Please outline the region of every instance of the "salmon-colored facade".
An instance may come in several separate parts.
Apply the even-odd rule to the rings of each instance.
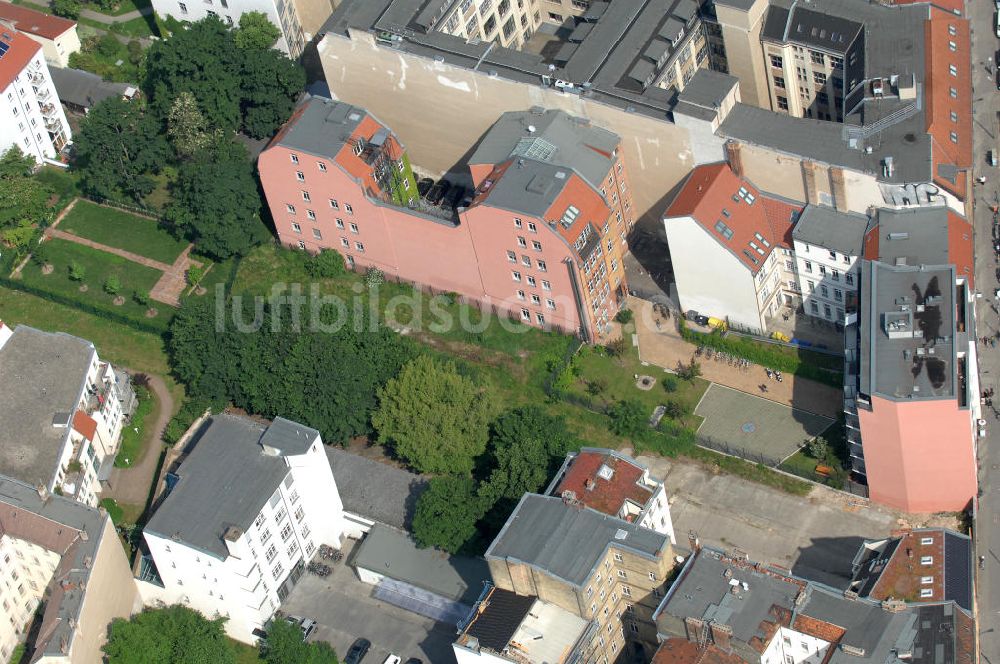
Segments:
[[[388,129],[364,110],[317,97],[305,101],[258,159],[261,180],[279,239],[283,244],[315,252],[327,249],[338,250],[352,268],[376,268],[395,278],[462,295],[482,306],[537,327],[554,327],[592,341],[599,341],[627,294],[622,257],[627,232],[633,220],[625,171],[616,148],[596,154],[601,181],[594,184],[570,166],[511,153],[503,140],[520,140],[508,125],[503,136],[493,142],[506,157],[496,163],[469,163],[474,188],[466,205],[453,210],[424,204],[412,186],[413,179],[399,176],[410,168],[401,143]]]
[[[957,399],[898,401],[873,395],[870,410],[859,409],[858,414],[864,439],[864,459],[867,470],[870,498],[875,502],[908,512],[923,513],[965,510],[976,491],[977,482],[972,425],[969,409],[960,407]]]

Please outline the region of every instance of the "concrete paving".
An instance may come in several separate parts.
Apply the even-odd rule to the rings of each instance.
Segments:
[[[363,637],[371,641],[372,647],[364,661],[374,664],[382,663],[391,652],[404,660],[415,656],[427,664],[455,661],[451,645],[456,635],[455,625],[440,623],[373,598],[374,586],[361,582],[351,567],[342,562],[333,566],[333,572],[327,577],[321,578],[306,572],[281,606],[282,613],[312,618],[318,622],[316,633],[311,639],[329,642],[342,660],[355,639]],[[351,561],[353,550],[353,546],[346,552],[345,561]]]
[[[987,165],[987,151],[1000,149],[997,111],[999,96],[995,78],[996,66],[995,57],[1000,44],[993,31],[996,9],[993,3],[969,1],[966,5],[972,26],[972,39],[974,163],[973,175],[987,177],[985,185],[976,185],[974,221],[975,229],[976,288],[983,295],[977,308],[977,333],[980,337],[997,335],[1000,326],[993,294],[998,285],[995,271],[998,265],[993,255],[992,238],[992,214],[990,208],[1000,198],[1000,169]],[[990,416],[987,437],[979,439],[980,494],[974,532],[976,543],[976,555],[984,557],[984,568],[977,571],[977,600],[981,661],[987,664],[1000,664],[1000,421]],[[1000,387],[1000,354],[995,348],[979,346],[980,378],[983,389]]]

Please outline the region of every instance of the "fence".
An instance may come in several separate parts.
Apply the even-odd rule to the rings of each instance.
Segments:
[[[159,211],[143,206],[125,203],[96,195],[81,195],[80,197],[91,202],[104,206],[123,210],[132,213],[141,215],[152,219],[161,223],[165,222],[160,215]]]

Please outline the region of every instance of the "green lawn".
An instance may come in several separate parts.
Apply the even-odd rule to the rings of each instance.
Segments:
[[[119,451],[114,462],[115,467],[126,468],[131,466],[140,461],[144,454],[149,453],[155,431],[153,427],[158,417],[160,406],[151,391],[143,387],[137,387],[137,393],[138,403],[130,421],[123,427]]]
[[[159,305],[159,317],[149,319],[144,315],[148,307],[138,304],[132,296],[139,291],[149,292],[163,273],[102,251],[60,239],[50,239],[43,244],[46,258],[54,267],[54,271],[47,275],[43,274],[41,266],[32,261],[27,264],[22,271],[22,280],[25,285],[78,303],[89,310],[104,311],[129,318],[146,324],[166,327],[172,312],[168,305]],[[121,281],[121,294],[125,299],[124,304],[118,306],[113,303],[113,296],[105,292],[103,286],[109,275],[116,275]],[[70,280],[70,267],[74,262],[84,269],[85,275],[81,282]],[[81,283],[87,287],[86,293],[80,291]]]
[[[159,36],[159,32],[156,26],[154,16],[141,16],[125,21],[119,22],[106,26],[110,31],[134,38],[147,38],[154,35]]]
[[[84,5],[89,9],[102,13],[109,16],[119,16],[126,13],[151,7],[151,0],[120,0],[115,8],[108,10],[104,10],[94,3]]]
[[[96,242],[135,253],[171,265],[187,245],[186,241],[176,239],[173,235],[155,221],[120,210],[101,206],[87,200],[79,200],[72,210],[65,216],[58,226],[60,230],[73,233]]]

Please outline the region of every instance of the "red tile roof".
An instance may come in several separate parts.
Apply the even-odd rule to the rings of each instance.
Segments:
[[[15,29],[24,33],[36,35],[43,38],[53,40],[77,25],[74,21],[46,14],[4,1],[0,1],[0,21],[12,23]]]
[[[577,499],[585,505],[605,514],[617,516],[627,499],[643,508],[652,496],[652,490],[638,483],[644,474],[643,469],[619,457],[596,452],[583,451],[572,461],[554,495],[560,495],[565,491],[573,491]],[[598,472],[604,464],[613,471],[610,481],[598,476]]]
[[[878,600],[897,599],[909,602],[944,601],[945,553],[945,536],[943,530],[936,530],[910,532],[903,535],[890,560],[881,571],[877,582],[869,593],[870,597]],[[920,597],[920,590],[928,587],[934,592],[931,597]],[[922,565],[921,558],[925,556],[931,556],[933,562],[929,565]],[[933,581],[929,584],[921,584],[922,577],[932,577]],[[928,538],[933,540],[931,544],[921,544],[922,540]]]
[[[663,641],[653,657],[651,664],[744,664],[745,660],[734,654],[727,653],[713,644],[708,644],[702,649],[696,644],[684,638],[676,637]]]
[[[967,20],[932,6],[930,19],[925,23],[926,67],[925,83],[927,104],[927,130],[932,138],[932,163],[934,182],[964,200],[967,196],[967,180],[963,173],[959,173],[954,184],[938,174],[939,165],[951,165],[963,171],[971,168],[973,159],[972,96],[970,49],[970,26]],[[951,140],[954,133],[958,141]],[[957,120],[952,120],[953,112]]]
[[[0,91],[6,89],[25,68],[35,55],[41,48],[40,44],[26,36],[15,31],[4,28],[0,30],[0,41],[6,42],[9,46],[9,50],[0,59]]]
[[[828,622],[800,614],[796,616],[793,627],[798,632],[810,635],[831,643],[837,643],[847,631],[843,628]]]
[[[759,271],[775,246],[792,247],[791,233],[793,222],[803,207],[763,194],[747,180],[736,175],[726,163],[718,163],[701,166],[694,169],[665,213],[664,218],[689,216],[696,220],[704,229],[731,252],[755,274]],[[720,221],[731,233],[731,237],[726,238],[726,231],[716,228]]]
[[[596,229],[602,229],[611,215],[611,211],[603,197],[575,172],[571,171],[565,185],[543,217],[547,219],[560,219],[571,204],[579,210],[577,219],[592,223]],[[568,228],[560,224],[556,224],[557,231],[572,246],[586,227],[586,223],[575,223]]]
[[[964,217],[948,209],[948,223],[949,261],[956,266],[957,276],[965,278],[968,282],[970,290],[974,287],[973,244],[973,233],[972,224]]]
[[[73,422],[73,429],[81,434],[88,440],[93,441],[96,433],[97,425],[95,420],[82,411],[78,410],[74,413]]]

